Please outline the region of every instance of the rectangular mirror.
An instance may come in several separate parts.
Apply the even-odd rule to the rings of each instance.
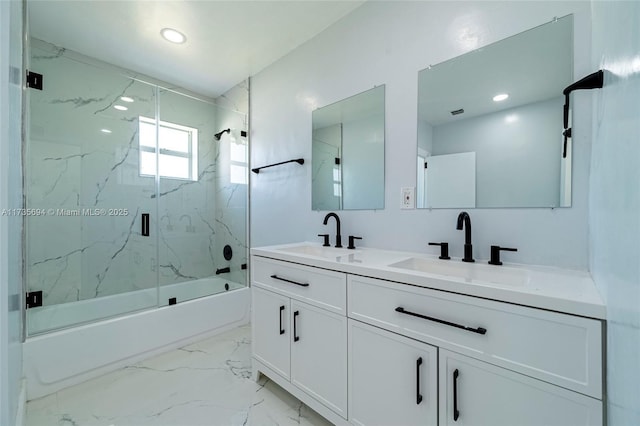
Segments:
[[[315,110],[312,114],[312,210],[351,210],[380,209],[384,208],[384,181],[385,89],[382,85],[327,106]]]
[[[419,71],[416,204],[418,208],[461,208],[566,207],[571,206],[571,142],[569,138],[566,158],[562,158],[563,142],[563,89],[573,81],[573,17],[569,15],[423,70]]]

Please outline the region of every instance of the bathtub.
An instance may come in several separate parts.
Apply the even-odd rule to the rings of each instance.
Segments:
[[[159,353],[203,339],[249,322],[250,316],[250,289],[240,284],[214,277],[175,284],[161,287],[159,292],[154,288],[65,304],[29,309],[29,329],[43,331],[68,327],[79,322],[84,324],[27,338],[23,347],[25,376],[27,384],[27,399],[32,400],[131,364]],[[117,315],[124,310],[135,311],[137,307],[158,303],[161,307],[142,310],[104,320],[99,319]],[[176,299],[177,304],[169,304],[172,298]]]

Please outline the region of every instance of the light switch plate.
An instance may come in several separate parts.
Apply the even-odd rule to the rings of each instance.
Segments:
[[[402,187],[401,190],[401,209],[415,209],[415,187]]]

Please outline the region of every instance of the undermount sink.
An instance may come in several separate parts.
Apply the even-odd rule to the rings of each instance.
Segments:
[[[521,286],[526,285],[529,281],[529,275],[527,271],[503,266],[492,266],[474,263],[467,263],[452,261],[432,260],[432,259],[412,257],[405,260],[387,265],[390,267],[451,277],[463,280],[467,282],[484,282],[512,286]]]
[[[354,250],[349,250],[345,248],[340,248],[328,247],[313,245],[298,245],[300,246],[283,247],[278,250],[290,253],[306,255],[326,258],[333,259],[350,254],[354,254]]]

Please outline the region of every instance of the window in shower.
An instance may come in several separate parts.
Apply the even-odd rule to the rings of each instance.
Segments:
[[[230,145],[230,183],[235,184],[247,184],[247,145],[242,141],[233,141]]]
[[[197,181],[198,163],[197,165],[198,129],[164,121],[159,121],[158,134],[158,151],[159,175],[164,178],[181,179]],[[140,176],[155,176],[156,172],[156,120],[143,116],[139,116]]]

